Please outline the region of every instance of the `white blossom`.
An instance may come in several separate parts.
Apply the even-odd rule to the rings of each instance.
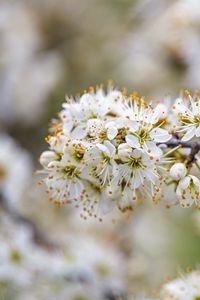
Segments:
[[[91,174],[100,179],[102,185],[105,185],[106,181],[110,182],[113,175],[112,172],[116,164],[114,158],[116,151],[115,146],[108,141],[105,141],[104,144],[98,144],[90,150],[88,152],[86,156],[86,162],[89,167],[89,174]]]
[[[177,279],[173,280],[168,283],[165,284],[161,290],[161,299],[164,300],[191,300],[198,299],[200,296],[200,275],[198,271],[196,271]]]
[[[176,191],[177,196],[180,202],[183,207],[190,207],[194,202],[197,206],[199,205],[200,195],[200,181],[197,177],[192,175],[188,175],[179,181]]]
[[[175,103],[173,107],[174,111],[177,113],[178,117],[179,124],[178,125],[178,132],[182,133],[183,135],[182,140],[184,141],[188,141],[192,139],[194,137],[200,137],[200,99],[197,97],[196,99],[192,98],[188,93],[187,95],[187,99],[185,99],[185,103],[183,98],[178,98]]]
[[[132,198],[135,199],[136,197],[136,189],[137,189],[143,185],[145,180],[151,183],[151,184],[155,183],[155,181],[158,175],[155,168],[154,168],[153,164],[149,158],[143,151],[138,149],[134,149],[125,161],[124,160],[122,164],[119,164],[116,170],[116,175],[114,175],[112,184],[116,184],[121,187],[121,194],[125,193],[126,195],[126,190],[127,186],[129,188],[132,195]]]
[[[155,128],[151,125],[147,126],[143,125],[141,125],[140,129],[136,131],[132,134],[128,134],[126,137],[126,142],[132,147],[137,149],[142,148],[148,153],[152,155],[153,156],[158,156],[162,155],[162,150],[155,144],[158,143],[163,143],[168,141],[171,137],[168,133],[168,131],[160,128]]]
[[[31,159],[28,153],[24,150],[19,147],[11,137],[5,134],[0,134],[0,189],[0,193],[4,199],[6,201],[16,207],[16,206],[20,205],[20,201],[24,194],[28,190],[31,180],[32,168]]]

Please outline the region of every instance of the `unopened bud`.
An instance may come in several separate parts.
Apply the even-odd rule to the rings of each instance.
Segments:
[[[44,151],[40,157],[39,161],[40,161],[41,164],[45,167],[47,167],[48,166],[50,162],[57,160],[58,160],[58,155],[53,151]]]
[[[179,180],[185,177],[187,172],[187,170],[184,164],[182,163],[176,163],[171,167],[170,172],[170,174],[171,178],[175,180]]]

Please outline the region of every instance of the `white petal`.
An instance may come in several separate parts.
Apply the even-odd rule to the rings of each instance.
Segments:
[[[109,141],[105,141],[104,144],[108,149],[110,154],[109,157],[111,157],[116,153],[116,149],[114,145],[110,142]]]
[[[151,133],[150,135],[152,139],[154,139],[155,142],[161,142],[159,143],[166,142],[169,140],[170,140],[171,136],[168,132],[167,130],[160,128],[155,128]]]
[[[200,181],[196,176],[190,175],[190,177],[195,185],[198,187],[200,187]]]
[[[123,143],[119,145],[118,148],[118,156],[119,156],[121,160],[126,160],[127,158],[128,157],[129,157],[132,152],[132,150],[131,146],[126,143]]]
[[[188,130],[184,136],[183,135],[182,141],[188,141],[194,137],[196,128],[194,126]]]
[[[111,127],[116,127],[115,122],[113,121],[111,121],[105,124],[105,128],[107,129]]]
[[[196,130],[196,137],[200,137],[200,125]]]
[[[87,94],[82,95],[80,99],[80,104],[83,105],[88,105],[86,106],[91,105],[95,105],[95,100],[93,96],[89,94],[85,93]]]
[[[143,153],[141,149],[137,149],[133,150],[133,151],[131,155],[132,157],[137,158],[141,157]]]
[[[86,127],[82,125],[83,126],[79,126],[75,128],[72,132],[72,137],[75,139],[80,139],[84,138],[87,134],[87,132]]]
[[[178,184],[178,186],[176,190],[176,194],[179,200],[182,198],[182,190]]]
[[[67,135],[70,133],[74,125],[74,122],[72,121],[67,121],[69,122],[64,122],[63,124],[63,128],[62,128],[64,133]]]
[[[162,154],[162,150],[153,142],[147,141],[146,143],[145,141],[144,147],[147,153],[152,156],[155,157],[161,156]]]
[[[143,182],[144,180],[142,173],[138,170],[136,170],[136,174],[134,178],[131,183],[131,185],[133,188],[134,189],[138,188]]]
[[[138,140],[138,138],[132,135],[127,135],[125,138],[126,141],[128,145],[132,147],[133,148],[140,148],[141,146]]]
[[[130,128],[129,130],[130,132],[134,132],[138,130],[139,127],[137,122],[136,121],[128,120],[127,122]]]
[[[186,176],[186,177],[179,181],[178,187],[182,190],[188,189],[186,188],[189,186],[191,178],[188,176]]]
[[[83,186],[80,180],[74,180],[76,181],[71,181],[71,186],[69,190],[69,195],[70,199],[78,198],[80,196],[83,189]]]
[[[95,146],[97,146],[97,148],[103,152],[108,156],[110,156],[110,152],[109,149],[104,145],[99,143]]]
[[[199,106],[198,107],[198,102],[195,102],[193,98],[189,95],[189,97],[192,109],[193,114],[196,115],[198,114],[198,110]]]
[[[109,140],[113,140],[116,136],[118,132],[118,129],[115,127],[109,127],[107,130],[107,136]]]
[[[165,119],[167,117],[168,113],[168,109],[167,105],[163,104],[164,103],[159,103],[155,108],[155,116],[156,114],[158,118],[161,119]],[[169,99],[165,99],[169,102],[171,100]]]
[[[101,128],[99,127],[103,126],[103,121],[99,119],[93,118],[94,119],[89,119],[87,122],[87,130],[89,130],[93,127],[94,128]]]

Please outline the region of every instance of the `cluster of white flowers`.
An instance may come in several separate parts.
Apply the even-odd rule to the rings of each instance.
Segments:
[[[172,108],[175,114],[176,118],[176,130],[180,137],[181,138],[182,146],[187,148],[191,148],[191,152],[187,153],[186,161],[184,156],[179,158],[180,162],[174,164],[170,171],[171,178],[177,182],[176,192],[177,196],[181,203],[183,207],[190,206],[195,202],[198,207],[200,203],[200,181],[198,159],[200,147],[200,99],[198,93],[192,98],[188,91],[184,91],[183,95],[176,100]]]
[[[164,285],[161,291],[161,299],[164,300],[198,300],[200,297],[200,274],[198,270],[187,275],[182,277],[183,278],[176,279]]]
[[[198,205],[200,186],[200,181],[196,176],[189,174],[190,167],[185,155],[181,153],[180,145],[189,147],[188,140],[198,135],[200,120],[199,100],[193,100],[189,95],[191,108],[184,106],[179,98],[173,107],[175,113],[169,112],[167,106],[154,102],[146,102],[143,97],[138,97],[135,93],[128,96],[123,92],[115,89],[109,84],[106,92],[101,88],[91,88],[77,99],[67,98],[57,120],[53,120],[47,140],[50,149],[42,153],[40,161],[44,168],[43,173],[47,174],[45,181],[50,198],[53,202],[61,204],[74,202],[77,206],[81,205],[84,212],[81,216],[95,216],[108,212],[115,206],[124,211],[136,204],[139,197],[150,196],[155,202],[162,194],[161,188],[163,184],[169,184],[173,182],[176,186],[177,198],[183,206],[189,206],[195,201]],[[196,141],[195,148],[196,153],[199,145]],[[191,143],[191,155],[194,148]],[[181,140],[182,132],[186,133]],[[176,112],[179,117],[177,123]],[[172,139],[176,136],[175,141]]]

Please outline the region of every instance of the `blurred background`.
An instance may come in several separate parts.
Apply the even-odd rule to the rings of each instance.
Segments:
[[[173,100],[179,93],[180,89],[186,88],[194,92],[200,85],[200,0],[27,0],[0,0],[0,7],[0,299],[7,300],[64,300],[117,300],[138,299],[147,293],[154,294],[166,280],[190,268],[197,268],[200,261],[200,212],[191,208],[186,210],[178,208],[167,209],[163,206],[145,202],[129,215],[116,214],[106,217],[102,224],[95,220],[81,221],[78,211],[70,206],[58,207],[48,202],[44,187],[37,185],[38,179],[34,174],[35,169],[40,169],[38,162],[39,154],[47,148],[44,138],[48,133],[48,123],[60,110],[66,94],[75,96],[89,86],[104,83],[111,78],[119,89],[125,87],[130,91],[135,90],[142,94],[162,100],[169,94]]]

